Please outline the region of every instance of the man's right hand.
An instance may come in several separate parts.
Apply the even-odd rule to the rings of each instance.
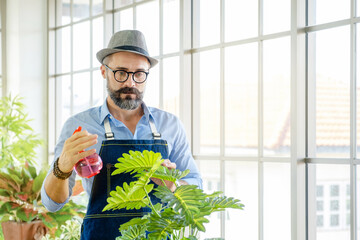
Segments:
[[[86,131],[81,131],[75,133],[69,138],[65,141],[62,152],[59,158],[59,162],[58,162],[60,170],[65,173],[72,171],[76,163],[80,160],[96,152],[96,149],[91,149],[83,152],[83,150],[92,146],[97,143],[97,134],[90,134]]]

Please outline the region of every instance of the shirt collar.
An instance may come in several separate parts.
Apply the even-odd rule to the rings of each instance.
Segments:
[[[112,114],[109,111],[107,104],[107,100],[106,98],[103,104],[100,108],[100,116],[99,121],[100,119],[100,124],[103,124],[104,121],[106,117],[107,117]],[[154,121],[154,118],[149,109],[143,101],[141,104],[142,109],[143,107],[144,115],[147,121],[149,121],[150,116]]]

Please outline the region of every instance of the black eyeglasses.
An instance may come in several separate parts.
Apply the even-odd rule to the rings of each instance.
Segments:
[[[123,83],[127,81],[129,77],[130,74],[132,74],[132,77],[133,81],[139,84],[144,83],[146,80],[149,73],[150,72],[140,71],[130,72],[123,70],[113,70],[110,68],[105,64],[103,65],[114,73],[114,77],[117,82]]]

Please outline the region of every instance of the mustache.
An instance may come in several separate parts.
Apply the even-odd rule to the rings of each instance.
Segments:
[[[115,91],[115,93],[120,95],[121,94],[135,94],[136,96],[140,96],[142,94],[138,89],[129,87],[122,87],[124,88],[120,88],[120,89]]]

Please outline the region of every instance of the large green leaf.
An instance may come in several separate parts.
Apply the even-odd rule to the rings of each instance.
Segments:
[[[146,214],[146,216],[145,217],[139,218],[133,218],[129,221],[125,223],[120,226],[119,231],[127,230],[129,227],[139,225],[143,225],[145,226],[149,221]]]
[[[152,168],[156,162],[160,161],[162,162],[163,161],[160,153],[155,153],[151,151],[145,150],[143,152],[137,151],[130,151],[129,154],[124,153],[122,158],[118,159],[119,163],[115,164],[116,170],[111,174],[113,175],[130,172],[133,173],[138,173]]]
[[[130,185],[129,185],[125,182],[123,185],[123,189],[119,186],[116,187],[116,191],[111,191],[110,194],[111,197],[108,197],[107,200],[108,204],[106,205],[102,211],[121,209],[123,208],[130,209],[139,209],[142,207],[148,206],[149,205],[149,201],[146,197],[146,193],[144,189],[138,189],[134,191],[133,190],[134,184],[135,186],[134,182],[130,183]],[[153,187],[153,185],[147,185],[145,188],[147,192],[151,191]]]
[[[34,182],[32,186],[32,191],[36,193],[40,191],[44,180],[47,174],[47,171],[43,169],[44,170],[41,170],[37,177],[34,180]]]
[[[135,226],[131,226],[126,230],[122,230],[121,232],[122,236],[116,238],[116,240],[141,240],[146,239],[145,225],[137,225]]]
[[[241,202],[240,204],[240,200],[236,199],[235,199],[232,197],[220,196],[222,197],[217,197],[208,199],[209,205],[212,207],[213,211],[221,211],[225,209],[226,208],[240,209],[242,210],[244,206]]]
[[[169,170],[167,167],[161,166],[157,169],[157,170],[152,176],[152,177],[164,180],[166,180],[170,181],[174,183],[178,180],[186,176],[191,171],[189,170],[181,171],[177,169],[173,169]]]
[[[169,208],[174,208],[175,211],[179,211],[180,213],[185,215],[187,221],[190,221],[193,217],[193,215],[200,212],[199,207],[202,207],[205,200],[206,196],[201,189],[198,189],[196,185],[182,185],[176,189],[173,194],[167,187],[161,186],[155,189],[155,193],[154,195],[162,200],[162,202],[167,203]]]

